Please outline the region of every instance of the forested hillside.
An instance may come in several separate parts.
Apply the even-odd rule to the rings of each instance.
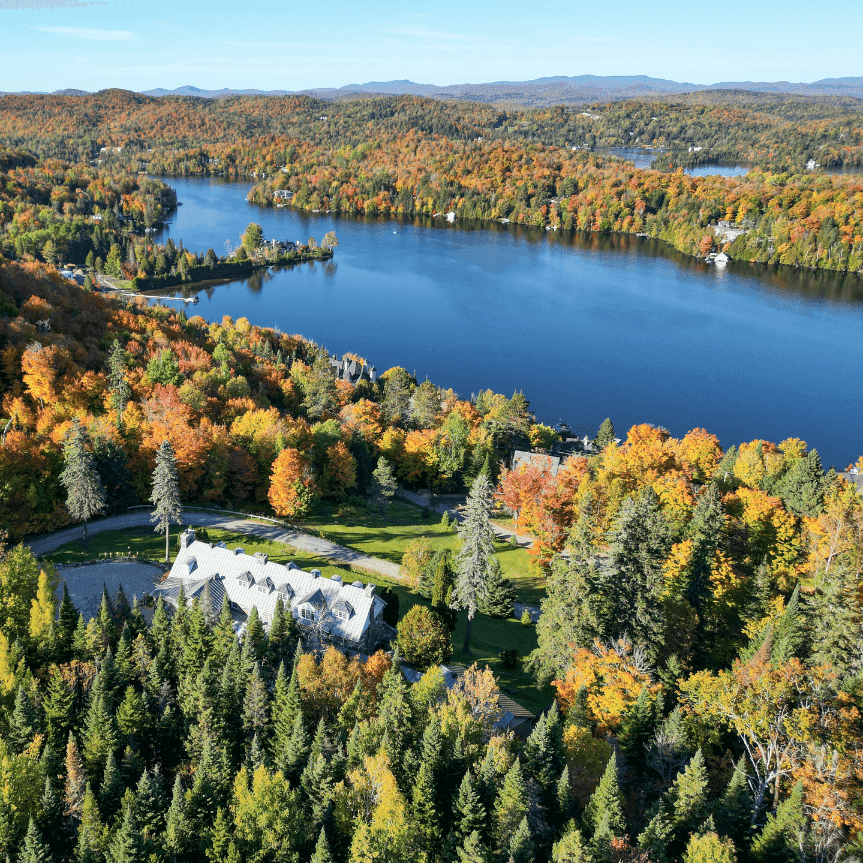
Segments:
[[[151,626],[123,596],[104,597],[101,612],[87,624],[65,597],[57,611],[53,571],[13,544],[0,562],[0,852],[18,860],[135,861],[508,861],[820,863],[857,859],[863,785],[861,602],[863,499],[854,486],[823,468],[804,440],[752,441],[726,450],[703,428],[676,439],[656,426],[634,426],[619,445],[609,421],[598,432],[596,455],[569,460],[555,476],[536,463],[510,473],[504,467],[514,446],[549,448],[556,434],[531,420],[526,399],[483,392],[471,403],[396,368],[375,384],[335,382],[324,350],[298,337],[228,319],[216,324],[162,308],[120,304],[79,288],[38,264],[0,263],[0,520],[8,543],[70,523],[62,477],[73,429],[91,455],[111,513],[150,496],[155,453],[167,439],[176,451],[181,498],[262,508],[295,518],[321,499],[370,506],[388,464],[403,484],[451,490],[489,473],[521,530],[536,536],[532,565],[549,577],[536,650],[527,663],[540,682],[553,681],[555,702],[526,741],[500,731],[494,679],[477,667],[452,691],[434,670],[412,687],[383,653],[361,663],[337,653],[297,653],[290,616],[279,613],[268,635],[254,615],[238,643],[226,609],[219,620],[207,620],[197,601],[170,618],[159,605]]]

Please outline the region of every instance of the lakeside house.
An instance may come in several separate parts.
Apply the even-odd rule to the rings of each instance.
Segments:
[[[382,618],[386,602],[376,594],[376,585],[359,582],[345,583],[338,574],[326,579],[319,570],[303,571],[293,563],[283,564],[270,561],[265,553],[246,554],[241,546],[230,550],[224,543],[214,544],[197,540],[191,526],[180,537],[180,549],[169,575],[153,592],[154,599],[161,597],[172,607],[176,609],[181,588],[189,604],[198,598],[209,617],[219,616],[226,595],[232,611],[243,617],[256,608],[266,628],[271,624],[277,601],[281,601],[297,622],[301,634],[330,643],[346,651],[370,654],[383,642],[394,636],[395,632]]]
[[[343,380],[355,385],[361,380],[365,379],[373,383],[377,380],[377,369],[373,366],[366,365],[361,361],[344,355],[340,361],[334,353],[329,359],[330,366],[337,380]]]

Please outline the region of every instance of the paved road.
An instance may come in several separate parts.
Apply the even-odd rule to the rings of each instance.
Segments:
[[[184,514],[184,522],[199,526],[211,526],[256,536],[290,545],[300,550],[335,561],[354,565],[396,580],[401,580],[401,566],[387,561],[365,555],[353,549],[347,548],[317,537],[275,524],[257,520],[218,513],[187,510]],[[88,524],[88,535],[140,526],[151,526],[149,510],[102,519]],[[81,537],[83,533],[81,525],[39,537],[29,543],[33,553],[39,556],[51,553],[60,547]]]

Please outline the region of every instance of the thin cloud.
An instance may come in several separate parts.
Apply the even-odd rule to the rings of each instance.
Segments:
[[[52,26],[48,27],[35,27],[36,30],[81,40],[98,41],[129,41],[133,39],[135,34],[131,31],[121,30],[107,30],[92,28],[83,28],[60,26]]]
[[[97,5],[109,5],[103,0],[88,0],[88,2],[79,2],[79,0],[0,0],[0,10],[7,9],[67,9],[84,8]]]
[[[448,39],[454,39],[458,40],[467,38],[465,35],[441,32],[422,29],[406,28],[387,28],[386,32],[395,34],[425,38]]]

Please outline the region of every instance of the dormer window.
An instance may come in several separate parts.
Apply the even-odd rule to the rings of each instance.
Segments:
[[[316,617],[314,610],[309,608],[300,608],[300,615],[303,620],[304,619],[314,621]]]

